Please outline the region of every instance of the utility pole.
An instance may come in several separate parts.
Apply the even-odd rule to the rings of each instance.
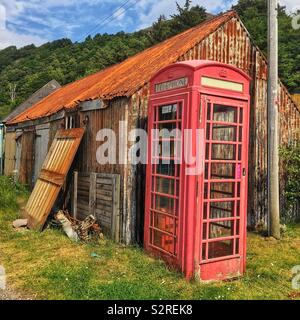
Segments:
[[[280,239],[280,220],[279,197],[279,156],[278,152],[279,148],[278,114],[278,0],[268,0],[268,209],[269,225],[268,227],[269,235],[277,239]]]

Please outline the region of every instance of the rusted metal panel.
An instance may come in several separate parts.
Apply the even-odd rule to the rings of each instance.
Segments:
[[[5,151],[4,170],[4,174],[7,176],[11,176],[13,173],[15,169],[16,155],[16,132],[6,132],[5,137]]]
[[[10,124],[16,123],[51,115],[65,108],[71,109],[77,106],[80,102],[97,99],[110,100],[117,97],[130,97],[148,82],[153,75],[162,68],[177,61],[179,57],[225,23],[237,15],[234,11],[230,11],[205,22],[180,34],[173,37],[162,43],[140,53],[128,59],[121,63],[62,87],[42,101],[37,104],[11,121]]]
[[[40,230],[43,226],[54,204],[75,156],[84,133],[83,127],[78,129],[64,130],[58,131],[50,150],[44,163],[40,174],[34,189],[25,208],[25,211],[29,218],[28,225],[31,229]]]
[[[294,94],[293,97],[293,99],[298,106],[300,110],[300,93],[296,94]]]

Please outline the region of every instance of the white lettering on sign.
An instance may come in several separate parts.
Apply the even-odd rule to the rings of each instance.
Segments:
[[[177,105],[166,105],[168,106],[163,106],[162,109],[162,114],[167,114],[172,113],[177,111]]]
[[[155,87],[156,92],[161,92],[178,88],[181,88],[187,86],[188,82],[188,78],[187,77],[183,77],[185,78],[182,78],[166,82],[158,84]]]

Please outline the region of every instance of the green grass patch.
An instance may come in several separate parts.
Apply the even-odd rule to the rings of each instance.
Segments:
[[[182,275],[169,269],[162,261],[156,260],[145,254],[141,248],[135,247],[124,247],[104,238],[93,244],[72,243],[61,231],[47,229],[42,233],[25,230],[21,231],[12,230],[11,223],[19,215],[15,209],[6,209],[0,208],[0,262],[6,269],[10,286],[26,295],[41,299],[95,300],[104,299],[130,299],[134,300],[163,299],[201,299],[210,300],[233,299],[288,299],[292,296],[298,296],[292,288],[291,283],[293,276],[291,270],[293,266],[300,265],[300,225],[290,225],[283,239],[279,241],[266,239],[257,234],[248,234],[247,271],[243,278],[233,281],[206,284],[194,282],[187,283]]]
[[[4,176],[0,176],[0,209],[15,209],[15,211],[18,207],[18,197],[22,196],[24,197],[28,194],[28,190],[22,185],[18,183],[14,182],[13,178]]]

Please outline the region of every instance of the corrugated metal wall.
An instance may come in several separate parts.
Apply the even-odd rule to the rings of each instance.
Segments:
[[[251,192],[249,194],[248,225],[253,227],[259,223],[267,224],[267,66],[266,61],[262,54],[253,44],[246,30],[238,19],[234,18],[186,53],[178,61],[197,59],[204,59],[213,60],[234,65],[243,70],[250,75],[253,80],[251,86],[252,99],[251,103],[250,128],[250,152],[249,161],[250,171],[249,183]],[[280,84],[280,97],[279,101],[280,119],[280,140],[282,145],[288,144],[300,139],[299,127],[300,125],[300,114],[293,103],[285,88]],[[132,97],[133,104],[138,108],[142,109],[131,118],[131,121],[137,121],[146,116],[148,90],[145,88]],[[281,194],[284,195],[284,181],[281,181]],[[281,208],[284,209],[284,197],[281,198]],[[299,215],[299,212],[294,211],[293,216]]]
[[[201,59],[207,59],[232,64],[243,70],[251,76],[254,80],[251,87],[252,95],[252,102],[250,122],[250,154],[249,161],[250,171],[249,184],[254,192],[249,193],[249,211],[248,222],[249,226],[254,226],[259,222],[267,223],[267,66],[266,61],[262,54],[253,44],[242,24],[235,17],[233,19],[185,54],[180,60]],[[299,131],[300,123],[300,115],[283,85],[280,85],[280,97],[279,101],[280,121],[280,139],[281,145],[289,144],[300,140],[300,135]],[[281,194],[284,195],[284,181],[281,181]],[[284,206],[284,196],[281,200],[282,213]],[[300,213],[294,212],[294,216]]]
[[[136,232],[136,229],[132,219],[137,213],[130,210],[131,206],[132,198],[131,188],[133,187],[130,180],[132,176],[130,172],[132,166],[128,165],[119,165],[119,159],[120,155],[119,150],[119,121],[129,121],[128,113],[129,105],[129,99],[125,98],[119,98],[111,101],[106,109],[80,112],[80,123],[87,120],[86,131],[77,156],[78,172],[91,172],[102,173],[119,174],[121,178],[120,213],[121,211],[121,240],[128,244],[133,242],[132,234]],[[102,143],[96,140],[97,132],[102,129],[111,129],[116,132],[117,144],[117,164],[98,165],[96,157],[97,150]],[[128,131],[127,131],[121,133],[121,137],[127,142],[127,137]]]

